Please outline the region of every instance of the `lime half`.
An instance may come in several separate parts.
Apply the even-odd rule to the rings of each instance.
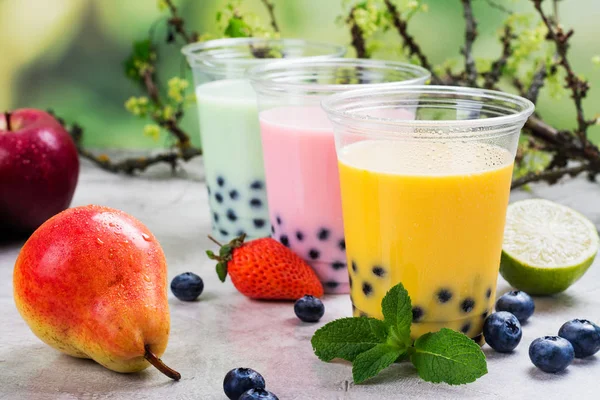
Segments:
[[[600,240],[595,225],[581,214],[568,207],[547,200],[531,199],[511,203],[508,208],[500,270],[501,274],[511,285],[532,295],[548,295],[564,291],[584,274],[593,262],[599,247]]]

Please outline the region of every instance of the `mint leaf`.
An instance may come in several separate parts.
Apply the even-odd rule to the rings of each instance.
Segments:
[[[353,379],[356,384],[360,384],[366,380],[373,377],[396,361],[404,351],[398,347],[387,344],[379,344],[360,354],[354,359],[352,372],[353,374]]]
[[[485,356],[478,344],[463,334],[443,327],[439,332],[426,334],[417,339],[414,344],[414,350],[411,356],[411,361],[415,366],[420,377],[426,381],[435,383],[444,382],[453,385],[470,383],[487,373],[487,368]]]
[[[385,324],[389,327],[392,339],[395,342],[399,345],[410,346],[410,328],[412,321],[412,309],[411,300],[406,290],[403,285],[400,283],[390,289],[382,300],[382,310]]]
[[[316,331],[311,340],[314,351],[318,358],[324,361],[330,361],[335,358],[340,358],[349,361],[353,361],[360,354],[386,341],[386,337],[381,334],[385,331],[385,326],[383,322],[372,318],[360,317],[362,318],[344,318],[333,321],[327,324]]]

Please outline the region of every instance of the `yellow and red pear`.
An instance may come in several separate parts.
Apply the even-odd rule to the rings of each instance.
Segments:
[[[22,248],[15,265],[13,281],[15,302],[20,313],[33,332],[45,343],[71,356],[91,359],[116,372],[136,372],[147,368],[151,363],[173,379],[179,379],[179,374],[164,365],[159,358],[166,349],[170,328],[170,320],[167,296],[167,267],[164,254],[158,242],[146,226],[133,217],[121,211],[105,207],[92,205],[68,209],[48,220],[35,231]]]

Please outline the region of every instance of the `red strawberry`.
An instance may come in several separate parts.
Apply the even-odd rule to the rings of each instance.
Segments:
[[[244,243],[245,234],[226,245],[222,245],[209,236],[210,239],[221,246],[218,256],[211,251],[206,251],[209,258],[219,261],[216,267],[220,280],[224,282],[228,273],[237,290],[246,296],[255,299],[280,300],[295,300],[307,295],[319,297],[323,296],[323,288],[315,273],[308,264],[288,248],[271,238],[263,238]]]

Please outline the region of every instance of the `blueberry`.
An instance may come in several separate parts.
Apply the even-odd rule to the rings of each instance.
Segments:
[[[238,400],[279,400],[277,396],[270,392],[264,389],[250,389],[242,394]]]
[[[187,272],[176,276],[172,281],[170,286],[173,293],[179,300],[186,301],[193,301],[197,299],[203,291],[204,285],[202,279],[197,275],[191,272]]]
[[[583,358],[596,354],[600,349],[600,328],[590,321],[583,319],[574,319],[563,324],[558,333],[559,336],[569,341],[572,345],[574,349],[575,358]]]
[[[340,250],[345,251],[346,249],[346,244],[345,239],[341,239],[338,243],[338,248],[339,246]]]
[[[281,235],[280,238],[280,243],[287,247],[289,247],[290,246],[289,239],[287,235]]]
[[[327,229],[323,228],[319,230],[318,235],[317,235],[319,240],[324,241],[328,239],[330,234],[330,231]]]
[[[323,304],[321,300],[311,295],[305,295],[305,296],[297,300],[294,305],[294,311],[297,317],[301,320],[305,322],[318,322],[324,314],[325,309]]]
[[[574,351],[573,347],[569,341],[559,336],[545,336],[536,339],[532,342],[529,348],[529,356],[533,364],[544,372],[555,373],[562,371],[568,367],[572,362],[574,358]]]
[[[461,309],[464,313],[468,313],[472,311],[475,305],[475,303],[474,299],[470,298],[466,298],[461,304]]]
[[[252,198],[250,201],[250,206],[254,208],[258,208],[262,206],[262,202],[261,200],[256,198]]]
[[[424,314],[424,310],[420,307],[416,306],[412,308],[412,318],[413,322],[419,322],[422,318]]]
[[[342,262],[338,261],[336,261],[331,264],[333,269],[335,270],[339,270],[345,268],[346,266],[346,264]]]
[[[370,283],[366,282],[364,282],[362,286],[362,290],[365,295],[365,296],[369,296],[372,294],[373,290],[372,286]]]
[[[526,292],[516,290],[518,291],[510,291],[501,296],[496,303],[496,311],[506,311],[511,313],[517,317],[522,324],[533,314],[535,307],[533,300]]]
[[[379,277],[383,277],[385,274],[385,270],[380,266],[374,266],[372,269],[373,274]]]
[[[309,254],[310,259],[315,260],[319,258],[320,254],[320,252],[316,249],[310,249]]]
[[[224,379],[223,386],[224,391],[227,397],[232,400],[239,400],[244,393],[251,389],[265,389],[265,380],[259,373],[254,370],[247,368],[235,368],[227,373]]]
[[[304,237],[304,234],[302,232],[298,231],[296,233],[296,237],[298,240],[299,241],[303,241]]]
[[[511,313],[505,311],[501,311],[492,314],[485,320],[483,328],[483,334],[487,343],[497,352],[510,352],[516,348],[520,342],[522,337],[522,333],[521,326],[518,319]]]
[[[451,291],[449,289],[441,288],[437,293],[437,298],[440,303],[445,303],[451,300],[452,296],[453,296]]]

